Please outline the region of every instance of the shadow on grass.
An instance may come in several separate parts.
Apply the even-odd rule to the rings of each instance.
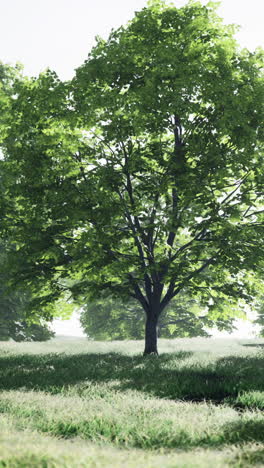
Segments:
[[[255,347],[264,348],[264,344],[242,344],[242,346],[247,347]]]
[[[231,466],[233,466],[239,468],[245,468],[256,465],[260,467],[263,466],[264,462],[264,449],[261,448],[257,449],[251,448],[247,448],[249,449],[244,449],[239,455],[235,456],[235,458]]]
[[[245,442],[264,442],[264,420],[257,420],[251,419],[246,421],[239,421],[235,423],[229,423],[225,425],[224,434],[225,443],[226,442],[233,444],[241,443]],[[262,449],[262,453],[264,456],[264,452]]]
[[[76,390],[79,395],[86,391],[91,383],[105,383],[113,381],[114,389],[120,391],[131,389],[137,390],[154,397],[161,398],[200,401],[213,401],[221,404],[228,396],[230,405],[240,392],[253,391],[264,391],[264,356],[244,357],[233,356],[222,358],[213,363],[202,366],[188,361],[184,365],[184,361],[194,353],[184,351],[175,353],[165,354],[159,357],[125,356],[117,353],[101,354],[89,354],[69,355],[61,354],[4,356],[0,358],[0,390],[22,389],[27,390],[42,390],[53,394],[64,392],[73,385],[77,385]]]

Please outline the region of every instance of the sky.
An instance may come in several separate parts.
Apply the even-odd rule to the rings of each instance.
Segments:
[[[96,35],[106,38],[112,29],[120,26],[133,17],[134,13],[146,6],[146,0],[0,0],[0,61],[8,63],[22,62],[26,75],[36,75],[48,67],[56,71],[61,79],[70,79],[74,73],[74,69],[83,63],[92,47]],[[224,19],[226,23],[235,23],[241,25],[241,31],[236,35],[241,45],[253,49],[257,46],[263,44],[264,34],[263,22],[264,6],[264,0],[223,0],[218,12]],[[179,7],[185,4],[187,0],[174,0],[172,3]],[[201,2],[206,4],[207,0]]]
[[[56,71],[61,79],[66,80],[73,78],[75,69],[83,63],[95,42],[96,34],[106,39],[112,28],[116,28],[127,23],[133,16],[135,12],[146,6],[147,0],[0,0],[0,61],[13,64],[19,62],[23,64],[25,75],[35,76],[48,67]],[[218,10],[221,17],[223,17],[226,24],[234,23],[241,26],[240,31],[235,35],[241,46],[252,50],[264,44],[264,30],[263,26],[264,8],[264,0],[223,0]],[[54,328],[56,332],[60,334],[80,336],[82,333],[78,321],[77,314],[70,321],[55,321]],[[249,336],[251,330],[248,324],[239,323],[239,329],[235,336]],[[180,7],[187,3],[186,0],[175,0],[170,2]],[[206,4],[207,0],[200,2]]]

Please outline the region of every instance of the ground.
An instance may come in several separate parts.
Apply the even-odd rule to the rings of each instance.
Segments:
[[[212,339],[193,339],[159,340],[160,356],[142,357],[143,342],[94,342],[81,338],[60,340],[54,339],[47,343],[0,343],[0,411],[1,415],[0,438],[0,468],[74,468],[85,467],[146,468],[237,467],[264,466],[264,340]]]

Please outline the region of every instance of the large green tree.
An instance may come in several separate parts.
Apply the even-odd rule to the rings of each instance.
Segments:
[[[77,71],[71,83],[61,83],[53,72],[49,71],[32,80],[21,79],[16,84],[3,145],[9,182],[7,195],[16,200],[16,222],[8,225],[15,239],[17,264],[20,268],[19,277],[35,285],[38,290],[44,285],[43,300],[53,300],[66,289],[70,289],[73,296],[84,301],[106,295],[137,300],[146,316],[145,355],[157,351],[157,325],[162,313],[171,301],[185,288],[217,317],[221,300],[228,302],[231,312],[239,299],[241,309],[245,302],[250,302],[254,294],[252,271],[263,267],[263,133],[261,126],[263,115],[263,51],[240,50],[233,37],[234,27],[223,25],[211,2],[206,7],[194,1],[179,9],[155,0],[136,15],[128,25],[112,32],[107,41],[99,39],[85,62]]]

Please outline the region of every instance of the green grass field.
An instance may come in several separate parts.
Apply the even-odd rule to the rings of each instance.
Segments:
[[[90,342],[86,339],[66,340],[55,339],[47,343],[0,343],[0,416],[1,420],[0,439],[0,468],[107,467],[147,468],[234,467],[264,466],[264,340],[196,339],[159,340],[160,357],[142,357],[143,342]]]

